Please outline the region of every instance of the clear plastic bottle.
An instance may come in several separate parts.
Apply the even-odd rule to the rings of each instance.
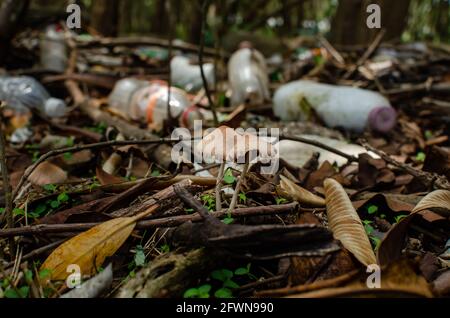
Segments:
[[[40,57],[41,65],[43,68],[57,72],[64,72],[66,69],[68,58],[67,48],[65,41],[64,30],[60,26],[56,25],[49,25],[46,29],[40,40]]]
[[[128,119],[132,118],[134,119],[136,118],[131,117],[129,112],[131,100],[135,92],[144,87],[149,86],[150,82],[133,78],[125,78],[117,81],[108,99],[109,106],[115,111],[124,117]]]
[[[182,56],[174,56],[171,61],[171,80],[174,85],[181,88],[190,93],[198,92],[203,86],[203,79],[202,81],[200,66],[191,64],[189,58]],[[204,73],[209,87],[213,87],[215,82],[214,65],[210,63],[204,63],[203,66]]]
[[[231,101],[234,106],[236,106],[244,103],[252,105],[261,105],[266,101],[270,100],[268,69],[263,55],[258,51],[250,47],[250,45],[241,44],[241,48],[234,53],[230,59],[228,66],[228,75],[232,93]]]
[[[311,116],[311,107],[329,128],[340,127],[351,131],[360,132],[367,128],[380,132],[388,132],[395,126],[397,117],[396,112],[391,106],[388,100],[380,94],[372,91],[352,87],[323,84],[304,80],[289,83],[279,88],[274,95],[274,114],[283,120],[296,120],[307,121]]]
[[[13,77],[5,76],[0,76],[0,99],[6,102],[9,107],[19,112],[25,112],[31,109],[37,109],[47,116],[50,117],[60,117],[64,116],[67,110],[67,106],[63,100],[51,97],[45,88],[37,81],[34,78],[26,76]]]

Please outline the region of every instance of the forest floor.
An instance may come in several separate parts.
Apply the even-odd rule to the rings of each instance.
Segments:
[[[223,58],[214,58],[214,50],[205,50],[205,59],[219,64],[219,84],[209,91],[218,111],[227,115],[218,131],[226,131],[224,127],[280,127],[282,139],[315,147],[301,166],[281,156],[278,169],[269,175],[260,172],[261,163],[237,165],[199,164],[172,161],[170,150],[180,140],[170,137],[177,122],[167,120],[159,133],[117,114],[108,107],[107,98],[117,79],[129,76],[162,80],[169,79],[168,62],[140,49],[144,44],[165,49],[166,41],[139,38],[135,42],[106,39],[70,42],[70,64],[64,75],[24,66],[37,55],[18,37],[8,74],[34,76],[57,97],[64,98],[71,107],[66,117],[49,119],[38,113],[18,114],[7,108],[2,109],[2,129],[5,139],[2,155],[3,195],[0,199],[2,226],[0,233],[0,297],[196,297],[329,297],[352,296],[399,297],[440,297],[450,295],[450,129],[450,47],[416,44],[383,44],[378,39],[367,48],[333,48],[324,38],[304,45],[303,56],[293,54],[274,65],[270,64],[271,92],[283,84],[300,78],[370,89],[386,95],[398,113],[398,122],[393,130],[385,135],[369,131],[359,134],[327,128],[318,119],[307,122],[279,122],[272,113],[272,105],[230,107],[225,93],[226,77]],[[358,145],[357,153],[304,138],[303,134],[316,135]],[[32,133],[21,142],[13,143],[10,138],[16,130],[28,126]],[[204,89],[193,97],[205,109],[209,105]],[[174,49],[196,54],[196,47],[179,43]],[[241,143],[236,151],[249,151]],[[380,61],[381,52],[391,58]]]

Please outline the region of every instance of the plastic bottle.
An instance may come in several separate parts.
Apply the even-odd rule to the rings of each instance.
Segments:
[[[116,82],[116,83],[108,99],[109,106],[115,111],[119,113],[124,117],[130,119],[129,108],[133,94],[141,88],[148,86],[151,83],[148,81],[140,80],[133,78],[125,78]]]
[[[203,86],[203,81],[201,76],[200,65],[191,65],[189,58],[182,56],[175,56],[171,61],[171,80],[174,85],[181,88],[190,93],[199,91]],[[209,87],[213,87],[215,82],[214,65],[210,63],[204,63],[203,66],[204,73]]]
[[[277,90],[274,96],[274,114],[283,120],[298,120],[307,121],[311,116],[311,107],[329,128],[340,127],[351,131],[360,132],[367,128],[380,132],[388,132],[396,125],[396,112],[391,106],[388,100],[380,94],[367,90],[352,87],[328,85],[304,80],[290,82]]]
[[[160,81],[142,81],[130,78],[126,78],[117,82],[112,92],[109,97],[109,103],[112,108],[126,118],[140,122],[149,124],[150,127],[155,130],[160,130],[163,126],[164,121],[168,118],[167,106],[168,96],[168,90],[167,83]],[[182,90],[171,86],[170,101],[170,111],[173,118],[178,119],[181,126],[192,128],[195,120],[209,120],[213,116],[209,111],[201,109],[192,104],[189,99],[187,94]]]
[[[301,167],[307,163],[315,152],[319,152],[319,165],[326,161],[330,162],[331,164],[336,163],[339,167],[347,164],[348,160],[342,157],[321,148],[300,142],[288,140],[281,140],[279,143],[279,151],[280,157],[287,161],[289,163],[294,166]],[[340,140],[314,135],[302,134],[299,137],[320,142],[321,143],[341,151],[349,155],[357,156],[363,153],[369,153],[374,158],[378,158],[378,156],[366,150],[365,148],[355,144],[351,144]]]
[[[269,83],[268,72],[266,62],[263,55],[258,51],[252,48],[250,44],[246,44],[242,43],[240,49],[234,53],[230,59],[228,66],[228,75],[232,91],[232,95],[231,99],[232,105],[236,106],[244,103],[252,105],[258,105],[262,104],[266,101],[270,100]]]
[[[51,97],[45,88],[37,81],[33,78],[26,76],[13,77],[5,76],[0,76],[0,100],[5,101],[8,106],[19,112],[25,112],[31,109],[37,109],[47,116],[50,117],[60,117],[66,114],[67,106],[63,100]]]
[[[43,68],[57,72],[64,72],[66,69],[68,57],[67,49],[63,30],[60,26],[56,25],[49,25],[46,29],[40,40],[40,57],[41,65]]]

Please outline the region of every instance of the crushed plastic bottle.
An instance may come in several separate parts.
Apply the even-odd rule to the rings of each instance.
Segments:
[[[230,59],[228,66],[228,74],[232,92],[231,100],[232,105],[236,106],[244,103],[252,105],[261,105],[266,101],[270,100],[268,70],[264,56],[258,51],[253,49],[249,43],[243,43],[239,46],[242,47],[234,53]]]
[[[351,87],[322,84],[310,81],[302,80],[288,83],[277,90],[274,96],[274,114],[283,120],[298,120],[305,121],[309,120],[313,109],[329,128],[340,127],[351,131],[360,132],[367,128],[380,132],[388,132],[395,126],[397,117],[396,112],[391,106],[388,100],[380,94],[372,91]]]
[[[202,81],[200,66],[191,64],[189,58],[182,56],[174,56],[171,61],[171,80],[174,85],[181,88],[190,93],[198,92],[203,86],[203,79]],[[206,80],[209,87],[213,87],[215,82],[214,66],[211,62],[203,64],[203,68]]]
[[[160,81],[142,81],[130,78],[128,78],[117,82],[112,92],[109,97],[109,105],[117,112],[125,118],[148,124],[150,128],[157,131],[162,129],[164,121],[168,118],[168,111],[167,107],[169,95],[167,83]],[[180,126],[192,128],[195,120],[209,120],[213,116],[209,111],[199,108],[192,104],[187,95],[183,90],[174,87],[170,87],[170,112],[172,117],[179,120]]]
[[[67,47],[66,47],[64,31],[60,26],[55,24],[47,27],[44,33],[41,37],[40,42],[40,58],[41,66],[46,69],[57,72],[63,72],[66,70],[68,58]]]
[[[348,163],[347,159],[321,148],[300,142],[288,140],[281,140],[279,143],[279,149],[280,157],[287,161],[291,165],[299,167],[303,167],[310,159],[314,153],[319,153],[320,155],[318,160],[320,165],[327,161],[332,164],[334,163],[340,167]],[[357,156],[364,153],[367,153],[374,158],[379,158],[376,154],[367,151],[365,148],[355,144],[351,144],[343,141],[315,135],[301,134],[299,137],[319,142],[333,148],[338,149],[344,153],[353,156]]]
[[[5,101],[10,108],[23,113],[35,108],[49,117],[60,117],[64,116],[67,110],[67,106],[63,100],[51,97],[45,88],[37,81],[34,78],[26,76],[13,77],[5,76],[0,76],[0,100]]]

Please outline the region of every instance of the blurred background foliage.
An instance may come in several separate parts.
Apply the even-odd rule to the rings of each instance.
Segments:
[[[259,34],[270,39],[293,37],[303,35],[315,35],[321,32],[337,44],[367,44],[377,32],[366,29],[365,22],[367,17],[366,8],[368,4],[377,3],[382,7],[382,25],[387,29],[386,40],[394,40],[413,41],[422,40],[446,43],[450,42],[450,0],[269,0],[210,0],[208,8],[208,23],[209,27],[205,41],[211,45],[215,38],[239,34]],[[76,2],[82,6],[83,18],[90,27],[89,31],[94,31],[106,36],[129,35],[154,35],[167,38],[170,29],[179,38],[192,42],[198,42],[200,36],[201,6],[204,0],[80,0],[76,1],[58,0],[29,0],[30,9],[28,14],[31,21],[37,21],[51,15],[56,19],[64,16],[67,3]]]

